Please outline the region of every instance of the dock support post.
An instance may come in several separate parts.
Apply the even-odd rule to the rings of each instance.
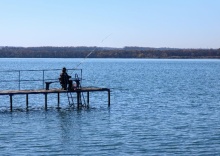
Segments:
[[[28,105],[29,103],[28,98],[28,94],[26,94],[26,110],[28,110]]]
[[[80,104],[80,93],[81,95],[80,91],[77,91],[77,108],[79,108]]]
[[[87,93],[87,106],[89,106],[89,90]]]
[[[45,110],[47,110],[47,93],[45,93]]]
[[[58,101],[56,102],[58,102],[57,109],[60,109],[60,93],[58,91],[57,97],[58,95],[57,99],[58,97]]]
[[[110,88],[108,91],[108,108],[110,105]]]
[[[8,95],[10,96],[10,111],[12,111],[12,98],[13,94]]]

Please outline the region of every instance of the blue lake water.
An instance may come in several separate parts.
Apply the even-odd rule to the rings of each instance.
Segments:
[[[25,111],[25,96],[13,96],[14,109],[11,113],[9,109],[9,96],[0,96],[0,154],[3,155],[220,155],[220,60],[212,60],[206,59],[202,60],[136,59],[23,59],[0,59],[0,66],[1,70],[33,70],[50,69],[75,68],[81,61],[82,63],[79,67],[83,69],[83,86],[93,86],[111,88],[111,105],[108,109],[107,102],[107,93],[91,93],[90,108],[81,110],[73,109],[69,109],[68,102],[66,95],[61,95],[61,105],[62,109],[56,110],[57,100],[56,96],[50,95],[48,98],[48,111],[44,110],[44,95],[30,95],[29,111]],[[37,88],[36,83],[29,87]],[[55,84],[50,87],[61,87]],[[38,76],[33,74],[33,78]]]

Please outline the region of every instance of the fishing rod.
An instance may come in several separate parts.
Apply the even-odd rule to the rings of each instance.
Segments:
[[[74,69],[77,69],[80,65],[84,63],[87,57],[88,58],[99,46],[100,48],[100,45],[96,47],[89,52],[83,59]],[[102,44],[106,39],[112,35],[112,33],[106,36],[106,37],[101,40],[100,44]],[[75,78],[78,79],[78,75],[76,74],[75,73]],[[85,103],[84,95],[82,94],[84,101]],[[72,75],[74,71],[70,74]]]

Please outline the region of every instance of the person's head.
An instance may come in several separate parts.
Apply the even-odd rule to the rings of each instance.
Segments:
[[[66,68],[64,67],[63,66],[62,72],[66,72]]]

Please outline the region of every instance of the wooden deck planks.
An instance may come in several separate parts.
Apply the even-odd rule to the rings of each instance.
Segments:
[[[40,94],[55,93],[65,93],[67,92],[67,90],[55,89],[46,90],[44,89],[41,89],[37,90],[2,90],[0,91],[0,95],[4,95],[17,94]],[[105,91],[110,91],[110,89],[106,88],[90,88],[84,87],[84,88],[73,90],[68,90],[68,93],[69,92],[90,92]]]

